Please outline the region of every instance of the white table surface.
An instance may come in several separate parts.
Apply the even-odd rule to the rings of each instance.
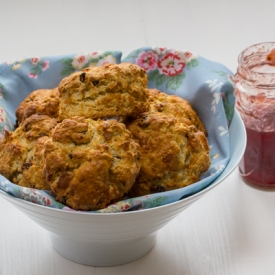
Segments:
[[[0,0],[0,63],[25,57],[42,56],[84,52],[96,50],[122,50],[125,55],[134,49],[143,46],[163,46],[192,51],[208,59],[222,63],[234,72],[236,71],[238,54],[249,45],[275,40],[275,0],[269,0],[180,0],[133,0],[87,1],[79,0],[55,1],[32,1]],[[237,168],[227,179],[183,212],[160,231],[156,245],[149,253],[140,259],[129,264],[113,267],[94,267],[81,265],[70,261],[59,255],[50,244],[47,232],[36,224],[5,200],[0,197],[0,275],[44,275],[48,274],[69,275],[150,274],[166,275],[175,274],[195,275],[200,274],[218,275],[275,274],[275,192],[256,189],[242,183]]]

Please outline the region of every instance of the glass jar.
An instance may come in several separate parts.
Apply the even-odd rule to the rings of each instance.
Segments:
[[[250,46],[239,55],[237,72],[235,76],[236,86],[236,108],[240,114],[246,127],[247,137],[247,144],[245,152],[239,166],[240,173],[244,181],[249,184],[265,187],[275,187],[275,66],[270,65],[266,60],[268,54],[275,46],[275,42],[269,42],[267,43],[262,43]]]

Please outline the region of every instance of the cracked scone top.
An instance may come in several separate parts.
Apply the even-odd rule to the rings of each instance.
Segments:
[[[52,130],[56,125],[57,123],[56,119],[43,115],[34,114],[24,120],[14,132],[4,132],[4,136],[0,141],[0,173],[12,182],[21,186],[39,189],[49,190],[50,188],[42,176],[42,152],[45,141],[49,138]]]
[[[132,140],[130,132],[126,129],[125,125],[113,119],[109,120],[97,120],[87,119],[83,117],[73,117],[65,120],[56,126],[52,136],[45,144],[44,157],[45,161],[44,174],[52,191],[56,196],[56,200],[76,210],[97,210],[105,207],[111,203],[122,199],[132,186],[138,173],[140,168],[139,161],[139,145]]]
[[[189,185],[200,180],[200,175],[208,169],[210,165],[209,148],[207,139],[203,133],[197,130],[195,126],[182,123],[178,119],[171,116],[156,113],[145,115],[131,122],[127,127],[132,134],[134,140],[140,144],[140,159],[141,165],[140,172],[135,183],[129,193],[131,197],[133,197],[172,190]]]
[[[74,116],[82,116],[95,119],[100,118],[123,116],[138,116],[139,114],[147,111],[149,107],[148,102],[148,90],[147,86],[148,80],[145,70],[136,65],[129,63],[122,63],[120,64],[107,64],[97,67],[84,69],[69,76],[63,79],[58,86],[60,94],[60,103],[59,116],[61,120]]]

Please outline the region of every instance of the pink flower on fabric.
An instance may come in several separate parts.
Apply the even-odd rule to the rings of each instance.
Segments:
[[[38,63],[40,59],[36,57],[35,58],[31,58],[31,63],[33,64],[37,64]]]
[[[185,67],[185,63],[183,61],[179,56],[172,53],[167,53],[163,58],[158,61],[158,64],[159,72],[168,76],[175,76],[181,73]]]
[[[194,59],[198,58],[198,55],[192,52],[188,51],[182,52],[184,51],[175,51],[175,54],[179,56],[186,64],[190,62],[191,62],[192,59]]]
[[[85,54],[78,54],[80,55],[76,55],[74,58],[73,63],[72,61],[72,66],[77,69],[82,69],[84,65],[88,63],[89,59],[89,57]]]
[[[20,68],[22,67],[20,66],[22,66],[20,62],[15,62],[12,67],[12,70],[16,70]]]
[[[37,78],[37,74],[33,73],[29,73],[29,77],[32,78],[36,79]]]
[[[194,53],[188,51],[184,53],[184,54],[186,58],[190,58],[193,54]]]
[[[153,51],[147,51],[149,52],[144,52],[140,53],[138,57],[137,62],[136,64],[147,71],[155,69],[157,65],[158,55],[152,52]]]
[[[114,64],[116,63],[116,59],[111,55],[107,55],[109,56],[106,56],[98,61],[96,64],[96,66],[101,66],[108,63],[110,64]]]
[[[130,204],[126,203],[125,205],[121,206],[121,210],[124,211],[128,210],[131,206]]]
[[[44,205],[49,206],[51,204],[51,200],[48,198],[44,196],[43,195],[42,200],[44,203]]]
[[[46,62],[45,60],[42,68],[43,72],[44,71],[48,69],[49,67],[49,61],[46,60]]]
[[[85,60],[85,56],[82,55],[78,57],[77,60],[79,63],[83,63]]]
[[[156,47],[152,49],[155,51],[153,52],[155,52],[159,55],[163,55],[167,53],[168,49],[165,47]]]
[[[94,51],[96,52],[92,52],[88,55],[90,55],[90,58],[98,58],[101,53],[102,52]]]

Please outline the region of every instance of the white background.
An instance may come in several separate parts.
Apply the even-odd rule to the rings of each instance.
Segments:
[[[238,55],[245,48],[255,43],[275,41],[275,0],[269,0],[207,0],[146,0],[115,0],[87,1],[81,0],[53,1],[0,0],[0,63],[25,57],[44,56],[84,52],[98,50],[122,50],[124,56],[134,49],[144,46],[162,46],[192,51],[208,59],[222,63],[235,73]],[[104,268],[85,266],[66,260],[52,248],[46,231],[37,225],[2,198],[0,198],[0,275],[44,275],[48,274],[71,275],[140,274],[145,275],[150,274],[169,275],[173,274],[200,275],[240,275],[275,274],[275,192],[251,188],[241,181],[237,169],[231,176],[186,210],[160,231],[158,240],[152,251],[137,261],[121,266]]]

